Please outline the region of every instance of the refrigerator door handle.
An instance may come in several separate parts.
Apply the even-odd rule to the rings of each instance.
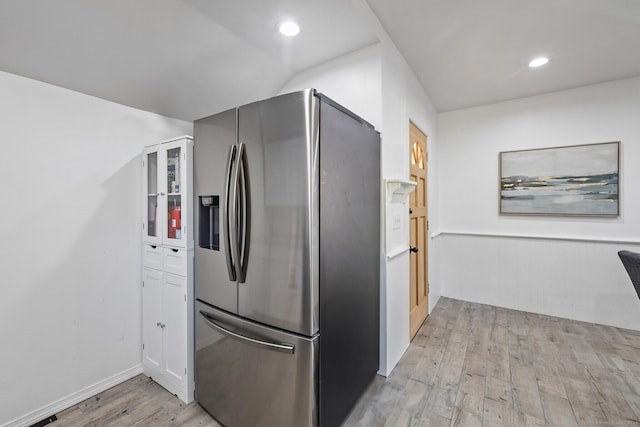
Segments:
[[[230,232],[230,196],[234,201],[235,199],[236,186],[233,190],[233,196],[231,193],[231,178],[233,166],[236,158],[236,146],[232,144],[229,148],[226,170],[225,172],[226,178],[224,200],[223,227],[223,232],[225,244],[225,255],[229,276],[229,280],[234,281],[236,280],[236,273],[232,256],[233,256],[233,248],[231,243],[234,239]],[[233,201],[232,207],[235,203]]]
[[[240,143],[237,162],[241,171],[239,179],[240,203],[242,207],[241,214],[241,221],[239,227],[239,246],[237,258],[239,282],[244,283],[246,279],[249,251],[251,223],[251,208],[250,185],[248,164],[246,147],[244,143]]]
[[[233,339],[253,345],[264,349],[286,353],[290,354],[294,354],[295,348],[293,345],[280,343],[274,343],[261,340],[245,336],[227,329],[215,322],[214,318],[204,311],[200,309],[200,313],[205,320],[207,325],[218,331],[220,333]]]
[[[229,187],[231,192],[228,203],[229,205],[229,213],[230,251],[235,262],[234,267],[235,272],[234,276],[235,280],[241,281],[242,274],[239,262],[241,253],[239,239],[239,230],[241,226],[239,213],[242,211],[241,206],[239,206],[240,201],[238,195],[239,190],[240,168],[240,161],[243,149],[242,145],[235,146],[235,156],[230,175],[230,185]]]

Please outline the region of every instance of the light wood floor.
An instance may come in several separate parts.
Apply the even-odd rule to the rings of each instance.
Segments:
[[[442,298],[388,379],[377,377],[343,425],[350,427],[401,426],[640,426],[640,332],[626,330]],[[144,376],[140,375],[58,414],[59,420],[51,426],[219,426],[196,404],[186,405]]]

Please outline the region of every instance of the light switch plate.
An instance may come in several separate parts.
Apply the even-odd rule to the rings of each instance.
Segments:
[[[393,217],[393,229],[396,230],[397,230],[401,228],[401,216],[398,214],[394,214]]]

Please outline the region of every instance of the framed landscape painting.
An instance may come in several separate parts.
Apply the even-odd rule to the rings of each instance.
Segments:
[[[549,148],[500,152],[500,214],[582,215],[589,216],[619,216],[619,162],[620,142],[601,143]]]

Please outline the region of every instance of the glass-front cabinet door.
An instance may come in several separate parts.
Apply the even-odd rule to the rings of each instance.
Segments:
[[[187,219],[191,213],[190,187],[192,174],[190,165],[193,147],[193,139],[186,137],[169,141],[146,148],[143,157],[144,216],[143,231],[143,238],[146,243],[153,244],[161,244],[174,247],[183,248],[190,247],[187,242],[192,241]]]
[[[143,159],[143,198],[144,202],[143,207],[143,216],[144,220],[143,227],[143,240],[148,243],[153,244],[161,244],[162,240],[162,230],[160,226],[162,213],[159,206],[161,199],[161,195],[159,183],[159,153],[154,146],[144,150]]]
[[[184,160],[184,154],[181,146],[165,148],[166,160],[166,191],[167,195],[166,214],[167,221],[165,222],[163,235],[165,236],[169,244],[170,241],[179,242],[182,240],[182,202],[183,196],[181,186],[181,173],[184,168],[182,164]]]

